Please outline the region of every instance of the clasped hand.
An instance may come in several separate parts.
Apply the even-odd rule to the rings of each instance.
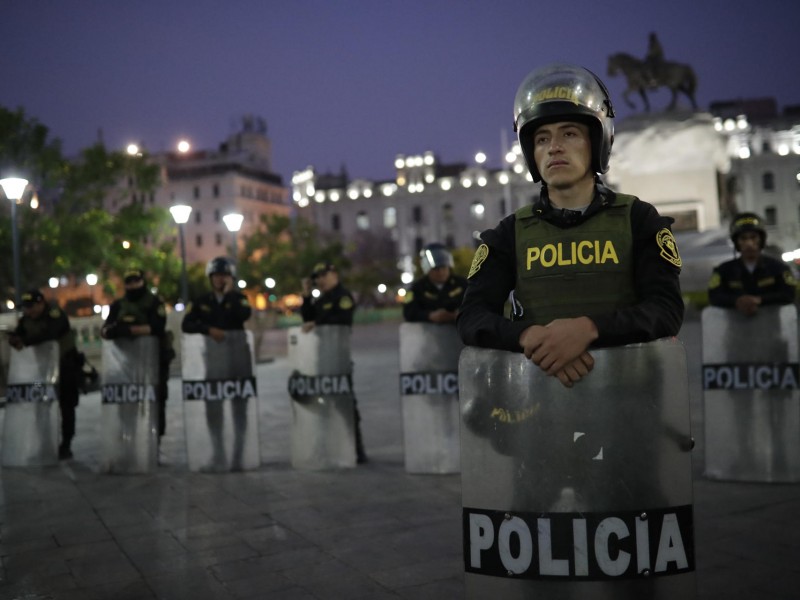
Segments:
[[[549,375],[557,377],[565,387],[571,387],[590,372],[594,365],[594,360],[587,350],[589,346],[598,336],[596,326],[587,316],[570,319],[557,319],[545,326],[535,325],[524,330],[520,336],[519,341],[525,356]]]

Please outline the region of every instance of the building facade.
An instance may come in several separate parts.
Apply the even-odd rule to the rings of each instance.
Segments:
[[[232,134],[216,150],[176,151],[153,154],[148,157],[160,167],[160,184],[154,192],[138,200],[144,203],[169,208],[177,204],[184,204],[193,207],[189,220],[184,226],[187,263],[205,263],[216,256],[231,255],[234,241],[240,251],[246,238],[257,229],[261,216],[277,214],[288,216],[291,209],[286,188],[281,176],[272,171],[272,151],[264,120],[246,116],[241,122],[240,130]],[[223,217],[231,212],[243,215],[241,230],[235,234],[228,230]],[[113,212],[119,208],[109,199],[107,208]]]

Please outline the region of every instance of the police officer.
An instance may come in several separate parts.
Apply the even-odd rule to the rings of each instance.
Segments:
[[[209,336],[217,342],[224,341],[227,331],[243,331],[245,322],[251,317],[252,310],[246,296],[234,287],[236,269],[232,261],[226,257],[216,257],[207,263],[205,271],[212,290],[191,303],[182,323],[182,332],[190,334],[201,334]],[[244,435],[247,425],[247,398],[234,398],[231,403],[235,438],[232,470],[240,470],[244,445]],[[223,405],[219,402],[205,402],[206,420],[211,436],[214,454],[213,464],[221,464],[224,454],[222,438],[223,420]]]
[[[352,326],[355,308],[355,304],[352,294],[341,284],[338,271],[335,265],[329,262],[322,262],[315,265],[309,278],[305,278],[301,281],[303,301],[301,308],[301,314],[303,321],[302,329],[305,333],[310,331],[317,325],[343,325]],[[355,396],[353,396],[357,461],[364,464],[368,460],[364,448],[360,428],[360,417]],[[314,300],[312,296],[312,284],[316,285],[320,292],[320,296]]]
[[[235,267],[231,260],[226,257],[217,257],[208,262],[205,271],[212,290],[191,303],[182,323],[182,329],[184,333],[208,335],[217,341],[225,339],[225,330],[243,330],[245,322],[250,318],[252,310],[246,296],[234,288]]]
[[[796,282],[790,268],[783,262],[762,253],[768,236],[759,216],[751,212],[743,212],[734,217],[730,227],[730,237],[739,256],[714,268],[708,287],[710,305],[727,308],[734,308],[743,314],[749,316],[756,314],[760,305],[780,305],[792,303],[795,299],[796,291]]]
[[[539,199],[503,219],[497,227],[483,232],[468,275],[468,286],[456,325],[465,344],[520,352],[568,388],[590,373],[594,363],[588,348],[642,342],[677,334],[682,323],[684,306],[679,287],[680,257],[670,226],[673,219],[660,216],[653,206],[632,196],[616,193],[602,184],[599,175],[607,171],[613,139],[613,109],[606,87],[593,73],[579,66],[556,64],[534,70],[522,82],[514,103],[514,122],[522,152],[534,182],[542,181]],[[513,319],[504,318],[505,303],[513,290]]]
[[[412,322],[454,323],[466,288],[466,279],[452,273],[454,263],[452,254],[441,243],[431,243],[420,251],[420,263],[424,276],[415,281],[406,295],[403,307],[403,314],[405,321]]]
[[[58,453],[60,459],[72,458],[71,444],[75,431],[75,410],[79,401],[79,389],[82,365],[80,355],[76,347],[75,334],[64,311],[56,305],[49,306],[41,292],[36,288],[24,293],[21,298],[23,315],[9,338],[10,345],[18,350],[26,346],[36,345],[48,341],[57,341],[59,345],[59,369],[58,398],[61,415],[61,441]]]
[[[147,289],[143,269],[131,268],[123,274],[125,295],[111,304],[108,316],[101,330],[101,337],[111,340],[117,338],[153,335],[159,339],[159,367],[156,397],[158,408],[158,432],[159,438],[165,434],[165,405],[168,394],[169,365],[175,356],[171,338],[166,329],[166,309],[163,301]]]

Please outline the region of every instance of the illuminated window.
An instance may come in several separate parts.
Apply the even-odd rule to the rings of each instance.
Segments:
[[[369,230],[369,217],[365,211],[360,211],[356,216],[356,225],[359,230]]]
[[[396,209],[393,207],[388,207],[384,209],[383,219],[383,223],[385,228],[392,228],[396,227],[397,220]]]

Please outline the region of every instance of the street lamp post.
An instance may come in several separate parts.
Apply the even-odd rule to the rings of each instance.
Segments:
[[[229,213],[222,217],[227,229],[232,233],[232,257],[235,263],[236,262],[237,256],[237,233],[240,229],[243,221],[243,215],[236,213]]]
[[[15,304],[15,309],[18,311],[21,303],[21,294],[18,233],[16,220],[17,204],[21,198],[28,183],[27,179],[17,178],[5,178],[0,181],[0,185],[3,189],[6,196],[11,202],[12,244],[14,282]]]
[[[188,221],[193,207],[186,205],[174,205],[169,209],[176,224],[178,224],[182,263],[181,282],[181,298],[184,303],[188,302],[188,286],[186,266],[186,252],[185,245],[184,226]]]

